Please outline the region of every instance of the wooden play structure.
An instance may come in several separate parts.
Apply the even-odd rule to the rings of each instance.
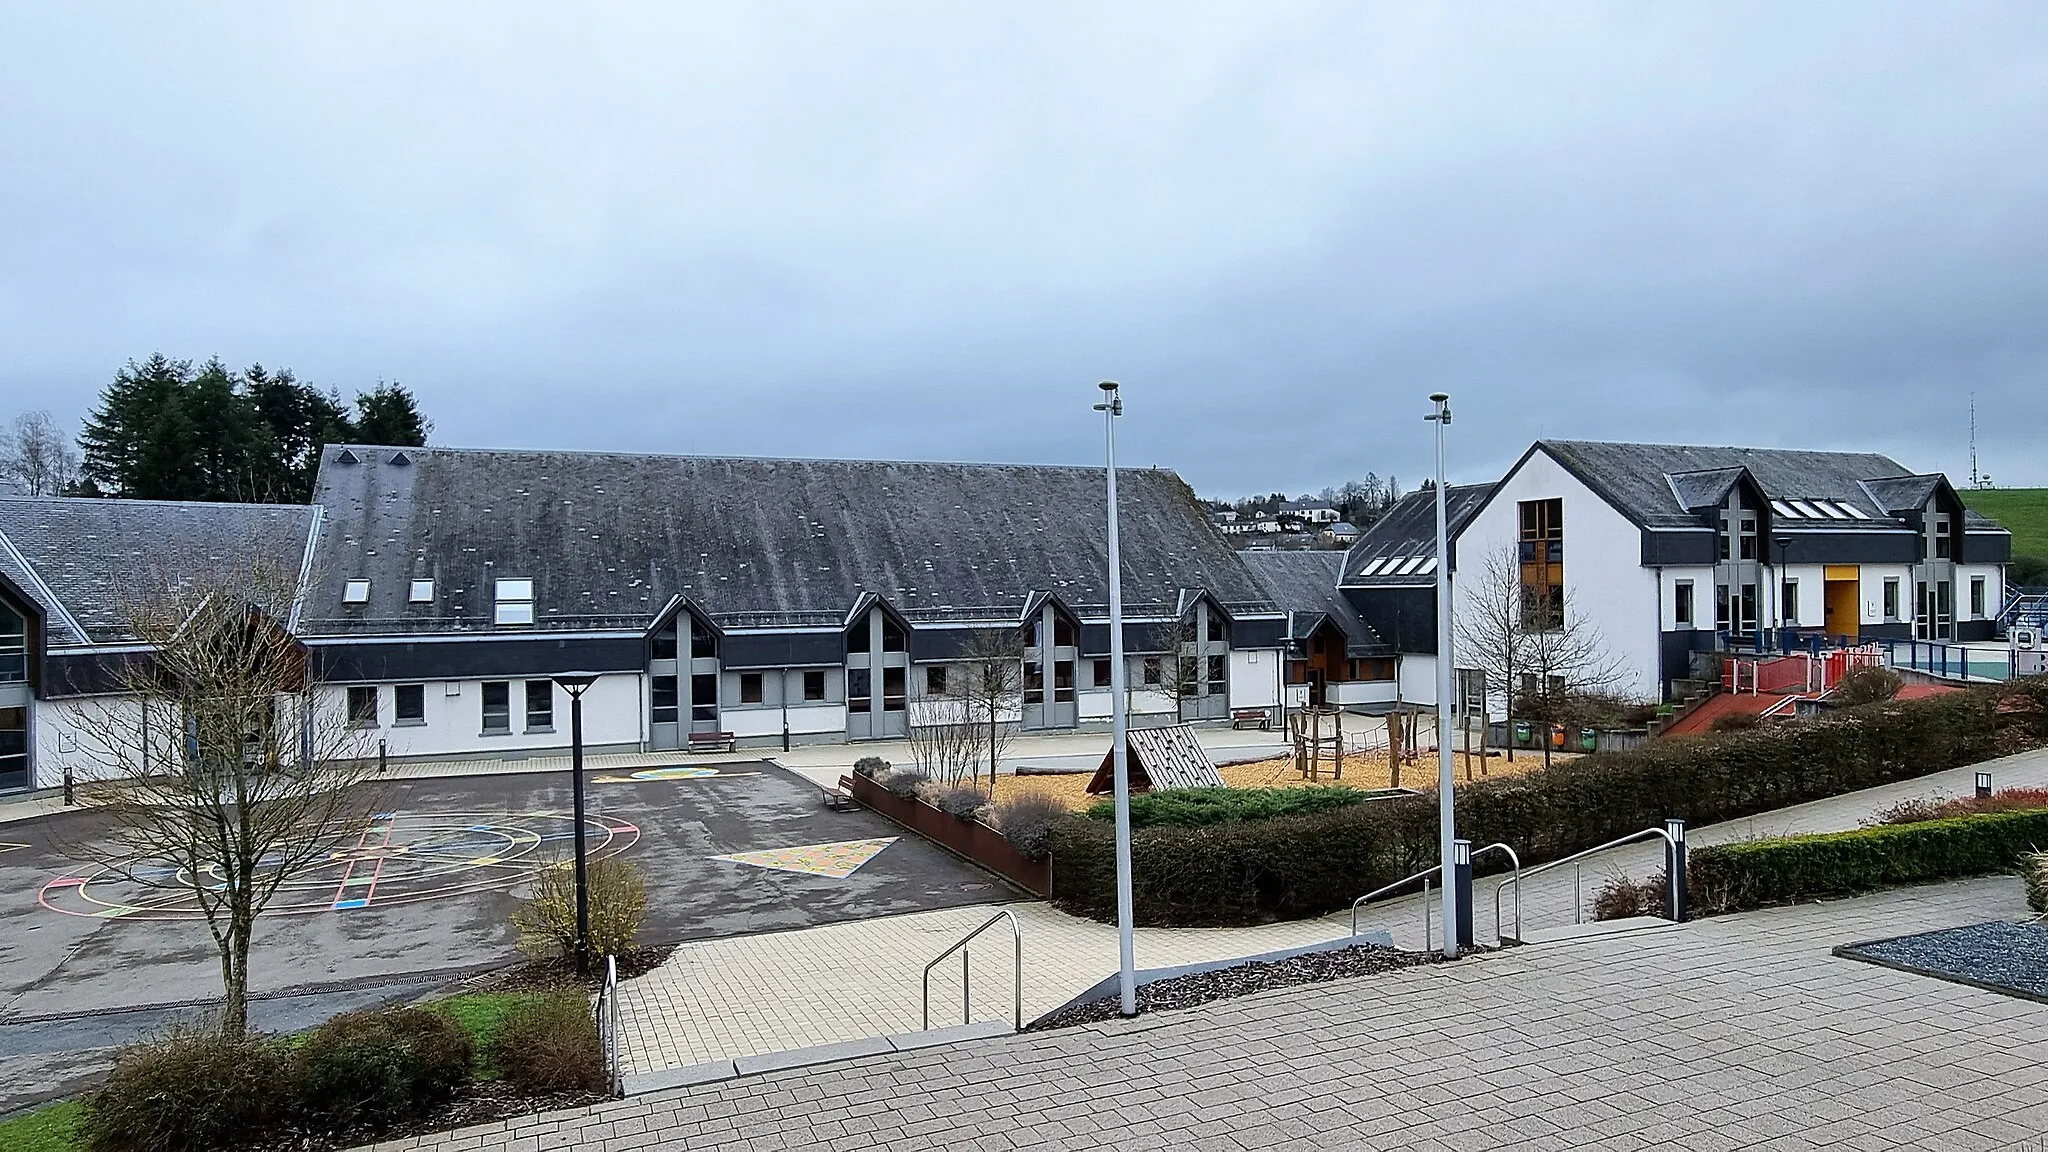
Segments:
[[[1318,783],[1327,774],[1331,780],[1342,780],[1347,757],[1357,759],[1384,753],[1388,761],[1390,785],[1400,788],[1403,765],[1414,761],[1424,742],[1418,739],[1417,718],[1415,711],[1398,711],[1382,717],[1351,714],[1348,731],[1345,712],[1336,706],[1318,705],[1295,708],[1289,715],[1288,726],[1295,769],[1303,779]],[[1384,745],[1374,728],[1385,725]]]

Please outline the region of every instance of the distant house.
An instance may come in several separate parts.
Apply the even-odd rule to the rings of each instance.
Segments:
[[[1356,526],[1340,521],[1326,527],[1318,534],[1320,541],[1326,545],[1347,547],[1357,541],[1363,533]]]
[[[1319,500],[1282,501],[1275,514],[1283,518],[1315,524],[1334,523],[1342,518],[1338,509],[1328,502]]]

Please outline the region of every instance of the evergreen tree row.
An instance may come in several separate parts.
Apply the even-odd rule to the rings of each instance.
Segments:
[[[431,428],[408,389],[391,382],[358,394],[352,412],[334,390],[324,393],[297,380],[289,370],[268,370],[259,365],[235,373],[216,358],[199,365],[157,354],[141,362],[130,361],[108,386],[80,436],[84,478],[79,494],[147,499],[300,503],[309,501],[321,446],[336,442],[421,446]]]

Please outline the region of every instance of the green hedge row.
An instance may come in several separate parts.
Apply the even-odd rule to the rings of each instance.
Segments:
[[[1509,842],[1527,865],[1551,860],[1677,816],[1697,827],[1977,762],[1996,754],[2001,697],[2011,720],[2036,737],[2048,736],[2048,679],[2001,688],[1976,689],[1906,702],[1890,702],[1748,732],[1662,739],[1627,751],[1592,754],[1517,777],[1459,783],[1457,797],[1459,832],[1477,845]],[[1134,828],[1133,881],[1138,923],[1164,926],[1234,925],[1320,915],[1347,907],[1356,896],[1436,862],[1436,797],[1426,792],[1328,811],[1198,827]],[[1069,911],[1107,921],[1115,917],[1113,830],[1103,821],[1070,817],[1053,833],[1053,899]]]
[[[1332,810],[1362,803],[1388,793],[1376,793],[1344,786],[1306,786],[1293,788],[1250,788],[1216,787],[1184,788],[1134,794],[1130,802],[1132,828],[1169,825],[1191,827]],[[1089,806],[1082,814],[1096,820],[1113,820],[1114,801],[1105,798]]]
[[[1883,825],[1841,832],[1742,842],[1697,849],[1689,854],[1688,876],[1692,901],[1702,912],[1723,912],[1894,886],[2014,871],[2025,853],[2048,848],[2048,810],[1980,814],[1899,825]]]

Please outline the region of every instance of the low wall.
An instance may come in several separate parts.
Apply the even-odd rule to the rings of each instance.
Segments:
[[[978,821],[958,819],[916,799],[900,797],[865,776],[842,777],[841,784],[862,806],[1044,898],[1052,895],[1051,860],[1032,860],[1022,855],[1000,832]]]

